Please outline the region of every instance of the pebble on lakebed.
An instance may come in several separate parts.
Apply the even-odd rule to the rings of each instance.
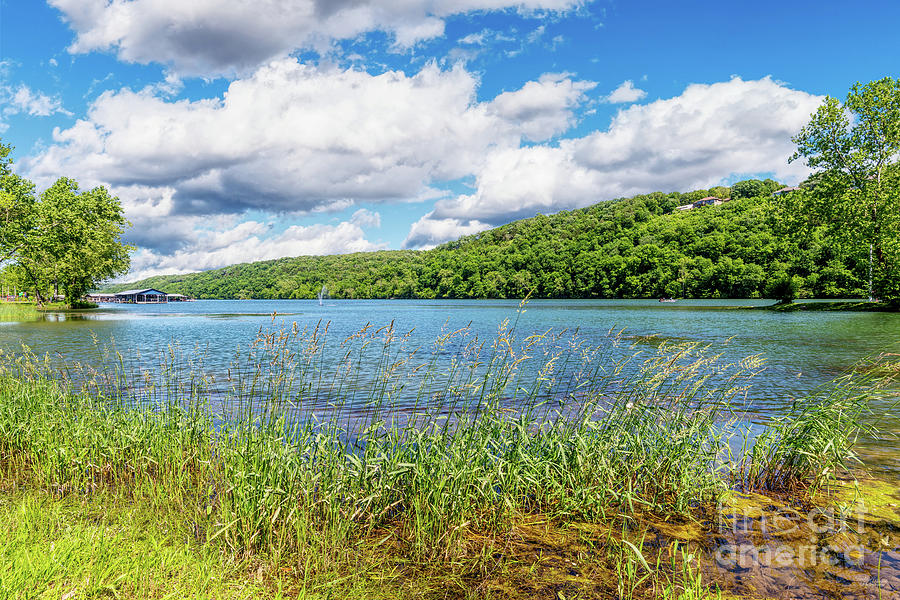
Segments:
[[[900,484],[870,478],[838,480],[809,499],[798,500],[755,493],[730,493],[718,506],[708,521],[690,526],[654,528],[660,536],[701,544],[704,549],[702,561],[707,582],[720,584],[727,592],[723,597],[790,599],[834,597],[855,599],[878,598],[900,598]]]

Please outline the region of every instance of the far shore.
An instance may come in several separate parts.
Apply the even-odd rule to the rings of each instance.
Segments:
[[[760,307],[746,307],[755,310],[767,310],[779,312],[812,311],[841,311],[874,312],[900,312],[900,305],[884,302],[873,302],[865,300],[831,301],[809,301],[782,303],[778,302],[774,304]]]
[[[773,303],[760,306],[723,306],[722,308],[741,310],[764,310],[778,312],[817,311],[878,312],[900,312],[900,304],[884,302],[871,302],[863,299],[851,300],[822,300],[805,299],[788,303],[773,301]],[[99,304],[91,302],[79,302],[74,306],[70,306],[64,302],[48,302],[40,304],[32,300],[14,301],[0,299],[0,312],[34,313],[67,311],[74,312],[99,308]],[[653,300],[656,298],[628,298],[624,299],[606,298],[556,298],[552,300]],[[687,300],[717,300],[713,298],[679,298],[678,301]],[[748,300],[743,298],[722,298],[718,300]],[[468,300],[483,300],[477,297]],[[520,300],[513,298],[509,298],[505,300]]]

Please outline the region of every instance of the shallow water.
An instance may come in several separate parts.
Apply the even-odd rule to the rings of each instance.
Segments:
[[[736,496],[718,507],[715,533],[704,540],[709,550],[705,556],[708,576],[736,593],[782,600],[832,599],[836,598],[860,600],[900,598],[900,535],[899,518],[900,488],[893,484],[868,480],[859,483],[860,496],[850,493],[849,484],[818,506],[754,495]]]
[[[246,350],[261,331],[329,323],[330,358],[340,358],[339,342],[369,324],[379,327],[393,322],[398,333],[409,333],[406,349],[422,348],[428,353],[439,335],[470,325],[470,336],[491,340],[506,317],[516,322],[517,338],[548,331],[577,330],[580,337],[607,349],[610,362],[639,351],[651,356],[662,343],[701,343],[727,363],[758,354],[766,360],[766,368],[755,377],[747,396],[751,421],[759,422],[783,413],[795,398],[800,398],[854,366],[859,360],[884,352],[900,352],[900,313],[808,312],[781,313],[742,309],[766,303],[757,301],[684,301],[662,304],[655,301],[531,301],[518,317],[516,301],[329,301],[320,306],[318,301],[203,301],[162,305],[105,305],[96,311],[49,313],[34,321],[0,321],[0,348],[14,352],[24,344],[37,353],[49,353],[56,362],[77,361],[103,366],[103,350],[113,344],[126,360],[140,356],[142,365],[175,347],[188,357],[201,357],[204,372],[223,373],[232,365],[238,348]],[[766,501],[756,506],[719,507],[715,532],[702,534],[707,580],[719,582],[738,593],[776,598],[900,598],[900,517],[848,521],[851,530],[833,526],[812,530],[809,507]],[[868,465],[894,485],[900,472],[900,448],[889,436],[900,433],[900,421],[889,414],[887,398],[870,419],[883,430],[882,438],[862,440],[861,451]],[[881,502],[892,514],[900,510],[900,490],[890,489]],[[610,332],[621,330],[622,345],[610,345]],[[437,354],[442,361],[454,356],[454,348],[445,348]],[[413,412],[401,403],[395,409],[399,416]],[[364,412],[369,409],[362,405],[349,408]]]
[[[622,330],[629,347],[616,352],[652,351],[663,341],[705,343],[726,362],[737,361],[750,354],[760,354],[766,361],[766,369],[756,377],[748,395],[755,416],[760,419],[779,414],[796,399],[851,368],[858,360],[883,352],[900,350],[900,314],[855,312],[802,312],[784,313],[740,308],[764,305],[767,301],[696,300],[673,303],[636,300],[532,300],[517,318],[518,301],[386,300],[376,301],[326,300],[322,306],[317,300],[259,301],[203,301],[154,305],[103,305],[96,311],[48,313],[36,321],[5,321],[0,329],[0,348],[14,351],[24,344],[39,353],[48,352],[60,359],[100,363],[101,349],[113,343],[123,357],[152,356],[174,344],[184,353],[203,355],[203,368],[216,372],[227,369],[239,347],[246,348],[260,330],[297,325],[304,327],[329,322],[329,338],[337,344],[367,324],[382,326],[393,322],[398,332],[410,332],[408,347],[429,349],[441,333],[470,325],[473,336],[490,339],[503,319],[517,320],[518,338],[534,333],[577,329],[582,338],[601,345],[613,330]],[[871,438],[862,442],[868,463],[894,471],[900,467],[900,452],[894,443]],[[900,422],[879,408],[876,422],[888,434],[900,433]]]

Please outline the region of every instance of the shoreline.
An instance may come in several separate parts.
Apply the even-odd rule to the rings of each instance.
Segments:
[[[11,313],[34,313],[57,312],[73,312],[93,310],[99,308],[99,304],[88,302],[80,302],[74,307],[69,307],[66,303],[58,302],[50,302],[40,305],[32,301],[17,301],[11,302],[4,300],[0,300],[0,315],[4,312]]]
[[[811,300],[804,302],[778,303],[760,307],[740,307],[752,310],[766,310],[776,312],[816,311],[825,312],[900,312],[900,306],[882,302],[871,302],[864,300],[845,301]]]

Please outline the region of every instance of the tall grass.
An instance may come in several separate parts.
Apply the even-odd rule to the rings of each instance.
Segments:
[[[0,300],[0,319],[7,320],[19,320],[29,318],[37,318],[39,314],[33,303],[19,302],[9,302],[4,300]]]
[[[735,481],[740,488],[787,492],[814,492],[837,476],[847,474],[861,462],[853,450],[860,434],[875,433],[870,418],[870,402],[877,390],[877,381],[867,375],[851,373],[839,378],[802,399],[794,400],[790,409],[783,415],[776,417],[743,453],[739,467],[733,470]]]
[[[311,574],[373,540],[400,545],[412,558],[452,560],[470,551],[473,536],[503,533],[515,519],[535,513],[556,521],[629,522],[648,514],[665,517],[689,514],[697,505],[714,503],[738,474],[745,485],[768,487],[818,481],[843,463],[865,399],[845,385],[762,434],[736,472],[727,460],[730,437],[736,434],[733,407],[742,405],[753,375],[763,366],[758,356],[730,365],[697,344],[659,346],[647,353],[636,352],[614,334],[593,344],[569,332],[516,338],[515,325],[504,321],[494,338],[481,341],[467,329],[445,333],[430,349],[410,348],[409,338],[394,326],[368,327],[343,341],[331,342],[327,325],[264,331],[225,371],[210,373],[172,348],[152,370],[110,354],[103,357],[106,370],[57,363],[25,352],[0,357],[0,466],[8,478],[42,486],[58,494],[90,494],[101,487],[180,506],[198,541],[221,543],[240,555],[262,552],[306,556]],[[830,461],[830,471],[821,469],[823,455]]]

